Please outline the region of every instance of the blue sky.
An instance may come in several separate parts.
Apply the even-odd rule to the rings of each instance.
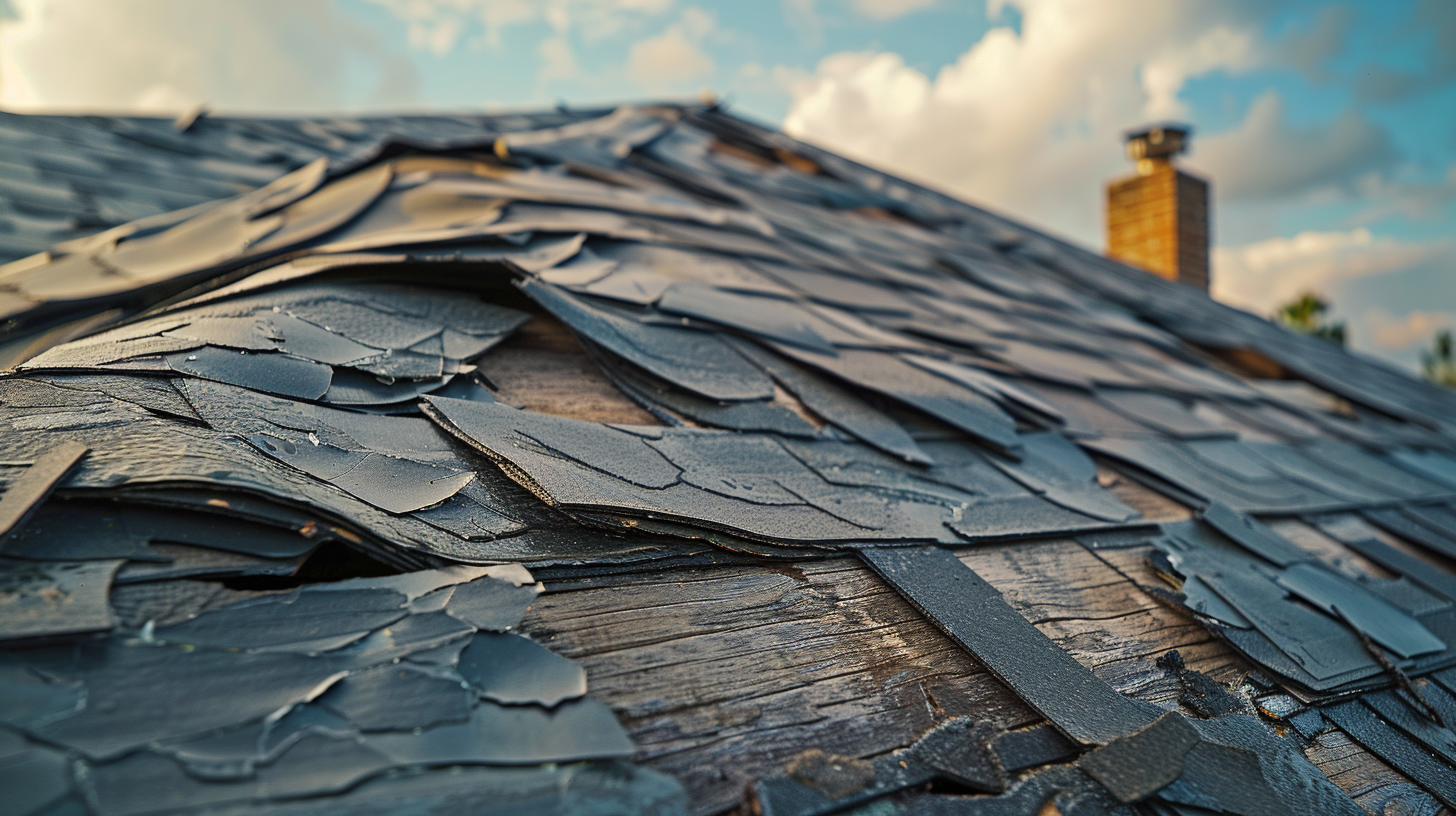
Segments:
[[[175,112],[202,101],[223,112],[300,112],[531,107],[715,94],[738,112],[1100,249],[1102,183],[1128,171],[1118,134],[1147,121],[1174,119],[1195,125],[1195,139],[1186,166],[1211,178],[1215,193],[1215,295],[1263,314],[1307,289],[1331,298],[1357,349],[1410,367],[1436,330],[1456,326],[1456,1],[1428,0],[1335,3],[1226,0],[504,0],[0,0],[0,108]]]

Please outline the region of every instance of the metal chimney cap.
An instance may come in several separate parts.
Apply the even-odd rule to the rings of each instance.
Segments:
[[[1127,132],[1125,136],[1127,156],[1134,161],[1152,158],[1168,158],[1186,151],[1192,130],[1192,126],[1170,123],[1145,127]]]

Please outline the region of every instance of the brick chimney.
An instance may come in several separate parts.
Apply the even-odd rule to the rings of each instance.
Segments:
[[[1209,246],[1208,183],[1173,166],[1173,157],[1187,150],[1190,127],[1166,124],[1130,132],[1126,139],[1126,155],[1136,163],[1136,174],[1107,184],[1107,255],[1168,279],[1207,291],[1209,287]]]

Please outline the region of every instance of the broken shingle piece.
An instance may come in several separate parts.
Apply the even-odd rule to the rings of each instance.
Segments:
[[[340,672],[334,665],[292,652],[242,653],[141,644],[134,645],[108,640],[65,651],[54,650],[26,655],[26,662],[60,678],[85,684],[86,708],[63,719],[50,719],[26,728],[48,742],[64,745],[98,760],[116,757],[148,742],[185,737],[252,721],[317,695],[335,680]],[[160,694],[158,689],[174,689],[174,693]]]
[[[875,351],[841,349],[834,357],[779,344],[773,347],[782,354],[825,372],[843,381],[914,407],[963,431],[998,450],[1014,452],[1017,442],[1014,421],[1001,408],[977,392],[907,363],[895,356]]]
[[[1310,555],[1285,539],[1266,525],[1248,515],[1239,513],[1222,504],[1212,503],[1201,515],[1202,520],[1250,552],[1276,565],[1284,566],[1310,559]]]
[[[1135,802],[1146,798],[1178,780],[1183,774],[1185,761],[1189,753],[1201,740],[1198,732],[1179,712],[1168,712],[1140,730],[1095,749],[1079,759],[1077,765],[1109,790],[1121,803]]]
[[[656,304],[658,309],[667,313],[688,316],[731,327],[767,338],[829,354],[834,354],[834,347],[814,328],[811,314],[798,308],[791,302],[776,298],[742,294],[704,285],[678,282],[668,286]]]
[[[474,695],[456,679],[435,675],[422,668],[401,663],[381,666],[350,674],[334,685],[317,700],[317,704],[334,711],[362,731],[403,731],[452,722],[463,722],[469,719]]]
[[[1444,531],[1427,524],[1423,524],[1408,513],[1395,508],[1375,508],[1362,511],[1364,518],[1379,527],[1430,552],[1449,558],[1456,558],[1456,529]]]
[[[329,479],[330,483],[380,508],[393,513],[403,513],[435,505],[456,494],[476,476],[472,471],[455,471],[442,467],[372,452],[346,471]]]
[[[338,648],[405,617],[405,596],[390,589],[376,588],[325,591],[304,587],[287,596],[269,596],[233,603],[177,624],[158,628],[156,636],[161,641],[196,647],[266,651],[315,652]]]
[[[938,499],[837,490],[787,452],[777,437],[692,429],[616,428],[594,423],[535,414],[500,405],[430,398],[427,414],[501,463],[506,473],[546,500],[574,513],[605,511],[639,519],[648,518],[740,534],[762,540],[832,543],[874,539],[903,540],[954,540],[943,525],[952,510]]]
[[[354,172],[341,178],[333,178],[320,189],[290,204],[279,211],[283,223],[277,229],[249,249],[251,254],[264,255],[289,248],[327,234],[347,224],[374,204],[375,200],[387,189],[394,176],[393,166],[387,162]]]
[[[145,361],[177,372],[295,398],[356,405],[396,405],[447,385],[455,374],[465,370],[463,360],[480,355],[528,319],[526,314],[509,308],[433,290],[375,284],[350,287],[323,285],[296,286],[232,299],[180,304],[161,314],[44,353],[27,363],[27,370],[131,370]]]
[[[251,246],[278,230],[286,220],[276,210],[313,192],[324,179],[327,161],[319,160],[282,177],[265,187],[235,198],[153,235],[125,240],[112,251],[101,254],[105,264],[137,283],[161,282],[243,257]]]
[[[1408,658],[1446,650],[1448,645],[1403,610],[1347,578],[1319,565],[1308,563],[1295,563],[1280,572],[1277,580],[1281,586],[1319,608],[1346,621],[1353,627],[1402,658]]]
[[[401,514],[435,506],[460,492],[475,479],[475,470],[456,453],[445,436],[426,420],[414,417],[376,417],[265,396],[206,383],[188,383],[186,392],[201,405],[204,418],[219,430],[238,434],[262,454],[336,487],[387,512]]]
[[[75,562],[42,562],[0,558],[0,640],[7,641],[110,630],[115,622],[108,601],[109,590],[114,576],[124,562],[120,560],[98,560]]]
[[[1433,568],[1429,563],[1375,538],[1371,537],[1345,541],[1347,547],[1379,565],[1435,592],[1450,600],[1456,600],[1456,576]]]
[[[460,674],[482,697],[507,705],[534,704],[551,708],[566,700],[578,699],[585,694],[587,686],[585,673],[579,665],[555,654],[522,635],[502,632],[480,632],[474,636],[461,654],[457,668]]]
[[[392,763],[379,753],[351,739],[339,739],[320,734],[306,734],[285,748],[272,763],[255,765],[249,777],[235,780],[198,779],[188,773],[176,760],[150,751],[139,752],[114,762],[93,767],[87,783],[101,816],[135,816],[163,809],[197,809],[238,801],[296,798],[342,792],[362,780],[390,768]]]
[[[531,280],[520,282],[521,288],[544,308],[577,332],[609,351],[665,380],[706,397],[723,401],[765,399],[773,397],[772,383],[767,376],[713,334],[641,322],[547,284]]]
[[[1066,424],[1066,418],[1060,409],[1025,388],[1009,382],[1009,377],[997,375],[969,364],[962,364],[921,355],[905,354],[901,358],[913,365],[923,368],[967,387],[1014,410],[1020,408],[1023,415],[1030,411],[1038,420],[1038,424]]]
[[[815,424],[778,399],[748,401],[720,402],[702,397],[676,387],[607,353],[597,353],[597,362],[616,386],[633,400],[655,415],[673,424],[682,424],[684,419],[697,424],[746,432],[765,431],[789,436],[812,437],[819,431]]]
[[[66,507],[69,503],[58,502],[48,507],[44,506],[23,526],[0,540],[0,554],[8,558],[43,561],[75,561],[119,559],[165,560],[148,552],[149,538],[132,532],[117,515],[103,516],[99,507]]]
[[[113,582],[117,587],[152,582],[169,582],[180,578],[195,579],[224,579],[247,576],[291,576],[296,574],[306,560],[306,556],[271,558],[200,547],[163,543],[150,545],[147,550],[147,560],[128,560],[118,572]]]
[[[1167,555],[1167,566],[1184,579],[1183,590],[1188,607],[1231,627],[1221,630],[1232,643],[1270,671],[1319,691],[1335,690],[1341,685],[1378,675],[1383,669],[1370,653],[1351,618],[1337,614],[1341,604],[1330,604],[1332,591],[1368,625],[1372,633],[1379,632],[1393,639],[1397,645],[1417,649],[1433,646],[1435,642],[1420,623],[1406,631],[1396,622],[1410,619],[1407,614],[1355,583],[1340,583],[1338,589],[1325,587],[1318,581],[1300,582],[1304,568],[1323,569],[1298,561],[1285,568],[1276,567],[1188,523],[1164,526],[1171,535],[1153,542]],[[1291,599],[1285,580],[1306,591],[1325,608],[1323,612]],[[1392,614],[1381,618],[1381,609]]]
[[[181,544],[267,558],[294,558],[308,554],[319,542],[295,529],[236,518],[219,525],[216,514],[119,502],[96,502],[75,499],[48,503],[24,526],[11,534],[0,548],[0,555],[30,560],[61,561],[121,558],[162,562],[166,558],[150,550],[152,544]]]
[[[98,392],[111,398],[132,403],[160,415],[196,421],[201,421],[195,410],[186,400],[170,379],[121,375],[97,374],[69,374],[56,377],[38,377],[37,380],[63,388]]]
[[[27,467],[19,477],[5,485],[4,493],[0,495],[0,538],[21,525],[72,470],[88,452],[87,446],[73,441],[67,441],[47,449]]]
[[[992,455],[987,456],[988,461],[1013,479],[1058,505],[1095,518],[1111,522],[1127,522],[1139,517],[1138,513],[1097,483],[1097,466],[1084,452],[1056,432],[1019,434],[1017,445],[1020,452],[1018,460],[1011,461]]]
[[[1151,392],[1114,389],[1104,389],[1098,391],[1098,398],[1119,413],[1174,438],[1189,439],[1228,437],[1234,434],[1199,418],[1187,401]]]
[[[1182,441],[1158,438],[1103,437],[1079,441],[1083,447],[1127,463],[1207,502],[1219,502],[1241,512],[1316,512],[1347,507],[1350,501],[1288,479],[1251,456],[1241,441],[1223,439]]]
[[[176,372],[283,396],[312,400],[321,399],[329,389],[333,373],[328,366],[278,352],[251,353],[205,346],[191,351],[174,353],[165,357],[167,365]]]
[[[489,578],[483,578],[454,587],[445,606],[446,613],[479,629],[491,631],[504,631],[515,627],[539,593],[539,587],[531,585],[514,585],[506,581]]]
[[[932,461],[905,430],[890,417],[838,385],[753,343],[730,338],[734,348],[765,371],[784,388],[795,395],[805,406],[823,418],[872,446],[908,461],[928,464]]]
[[[645,445],[641,437],[610,426],[531,413],[496,404],[485,404],[429,397],[426,402],[468,436],[503,458],[539,456],[530,452],[529,447],[513,441],[532,442],[558,455],[570,458],[607,476],[647,488],[663,488],[678,482],[679,469],[658,452]],[[515,449],[508,452],[505,445]]]

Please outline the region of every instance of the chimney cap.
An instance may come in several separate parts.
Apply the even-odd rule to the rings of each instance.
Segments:
[[[1126,150],[1129,158],[1135,161],[1143,159],[1158,158],[1166,159],[1186,151],[1192,130],[1192,126],[1174,123],[1163,123],[1125,132]]]

